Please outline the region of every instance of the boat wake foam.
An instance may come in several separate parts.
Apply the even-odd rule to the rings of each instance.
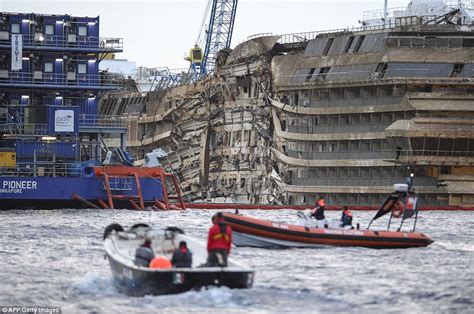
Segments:
[[[119,293],[117,289],[115,288],[112,277],[102,277],[98,274],[87,274],[86,276],[72,285],[71,288],[75,294],[82,295],[107,296],[115,295]]]
[[[173,295],[162,295],[156,296],[148,295],[143,298],[148,301],[147,307],[154,308],[158,306],[163,310],[172,312],[176,307],[191,306],[195,309],[200,308],[207,309],[205,308],[238,309],[254,305],[248,293],[252,290],[231,289],[226,287],[209,287],[206,289],[195,290]]]
[[[456,252],[474,252],[474,246],[473,244],[465,243],[456,243],[450,242],[438,241],[437,246],[441,246],[444,250]]]

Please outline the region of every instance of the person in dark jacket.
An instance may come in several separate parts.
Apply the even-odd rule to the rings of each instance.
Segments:
[[[151,246],[152,242],[150,238],[146,238],[144,242],[140,247],[136,249],[135,256],[135,264],[139,266],[148,267],[149,267],[150,262],[154,257],[154,253]]]
[[[352,228],[352,214],[350,210],[345,206],[344,205],[341,219],[342,227],[351,226]]]
[[[208,266],[213,267],[227,267],[227,259],[231,249],[232,239],[232,232],[231,227],[225,224],[224,219],[222,212],[218,212],[215,216],[215,220],[214,225],[210,228],[208,236],[208,241],[207,248],[209,256],[208,257]]]
[[[316,200],[316,205],[312,212],[311,217],[313,217],[317,220],[324,220],[325,218],[324,212],[325,206],[325,201],[323,197],[319,197],[317,201]]]
[[[187,248],[187,244],[184,240],[179,243],[179,247],[173,254],[171,262],[174,268],[190,268],[192,265],[192,252]]]

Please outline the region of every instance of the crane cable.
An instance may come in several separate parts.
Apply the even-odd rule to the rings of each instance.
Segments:
[[[208,16],[210,11],[210,7],[213,0],[208,0],[208,2],[205,10],[203,16],[201,23],[201,28],[200,26],[199,31],[195,45],[201,46],[201,37],[205,31],[205,23],[208,19]]]

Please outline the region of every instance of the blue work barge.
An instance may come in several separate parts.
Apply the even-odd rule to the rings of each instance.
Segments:
[[[99,36],[99,17],[77,17],[66,15],[47,15],[2,12],[0,18],[0,209],[99,208],[126,208],[143,209],[150,205],[164,209],[184,206],[176,178],[158,166],[134,167],[131,158],[125,151],[127,127],[122,116],[99,116],[99,98],[104,92],[121,89],[121,82],[99,72],[99,62],[108,54],[122,52],[123,42],[121,38],[104,38]],[[122,162],[114,164],[111,150],[105,145],[103,138],[115,137],[121,145],[112,151],[122,157]]]

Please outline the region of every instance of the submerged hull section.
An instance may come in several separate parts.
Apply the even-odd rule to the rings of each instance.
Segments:
[[[301,226],[282,224],[233,214],[225,213],[225,220],[231,227],[235,233],[234,243],[236,246],[273,247],[309,247],[332,246],[356,246],[381,249],[396,248],[425,247],[434,242],[423,233],[409,232],[377,231],[373,230],[357,230],[335,229],[310,228]]]

